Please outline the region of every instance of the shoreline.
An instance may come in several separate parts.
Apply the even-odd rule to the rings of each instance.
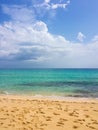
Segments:
[[[67,96],[64,97],[64,96],[53,95],[49,96],[37,94],[35,95],[31,95],[21,94],[23,95],[17,94],[0,94],[0,98],[6,97],[4,98],[12,99],[10,98],[15,99],[15,98],[18,99],[24,99],[35,100],[33,99],[40,100],[48,100],[53,101],[51,100],[56,101],[69,101],[67,102],[72,101],[78,102],[76,101],[81,101],[85,102],[86,101],[91,101],[89,102],[94,101],[98,101],[98,97],[81,97]]]

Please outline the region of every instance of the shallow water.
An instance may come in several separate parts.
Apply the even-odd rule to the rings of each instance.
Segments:
[[[1,71],[0,69],[0,93],[3,94],[18,94],[37,95],[44,95],[49,96],[54,95],[59,96],[86,97],[98,97],[98,69],[15,69],[11,70],[5,69],[7,70],[2,69]]]

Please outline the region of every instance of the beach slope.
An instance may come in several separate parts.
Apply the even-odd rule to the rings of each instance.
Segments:
[[[2,95],[4,96],[0,96],[0,130],[98,130],[98,100],[96,99],[74,99],[56,100],[51,99],[31,98],[24,96],[10,96]]]

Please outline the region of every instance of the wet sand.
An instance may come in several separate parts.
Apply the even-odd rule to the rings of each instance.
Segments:
[[[73,99],[63,99],[63,100],[40,98],[31,98],[24,96],[15,96],[5,95],[1,95],[0,98],[0,130],[98,130],[98,99],[77,99],[79,98]]]

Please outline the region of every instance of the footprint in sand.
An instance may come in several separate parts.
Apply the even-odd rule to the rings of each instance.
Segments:
[[[69,121],[67,119],[61,118],[60,117],[60,121],[64,121],[62,122],[67,121]]]
[[[4,117],[0,118],[2,120],[6,120],[8,118],[2,118]]]
[[[85,121],[85,119],[78,119],[72,122],[77,123],[78,123],[82,125]]]
[[[84,109],[84,111],[89,111],[86,109]]]
[[[92,129],[97,129],[95,127],[91,126],[91,123],[88,123],[86,126]]]
[[[97,120],[93,120],[92,124],[94,124],[98,125],[98,124]]]
[[[46,126],[48,125],[44,123],[39,126]]]
[[[28,130],[25,128],[23,128],[23,130]]]
[[[87,126],[92,129],[96,129],[96,128],[92,126]]]
[[[0,111],[4,111],[3,107],[2,109],[1,107]]]
[[[26,123],[24,122],[21,123],[24,125],[26,125]]]
[[[8,115],[10,114],[6,113],[7,116],[10,116]]]
[[[94,110],[92,111],[98,112],[98,110]]]
[[[40,111],[41,114],[46,114],[42,111]]]
[[[16,111],[12,110],[10,111],[13,113]]]
[[[57,123],[57,126],[63,126],[65,121],[69,121],[66,119],[62,118],[61,117]]]
[[[89,115],[85,115],[86,119],[87,118],[91,117]]]
[[[56,115],[60,115],[61,114],[55,112],[52,114]]]
[[[79,127],[74,125],[73,128],[76,129]]]
[[[65,112],[68,112],[68,109],[64,109]]]
[[[28,127],[29,130],[33,130],[33,128],[32,127]],[[26,128],[25,130],[27,130]]]
[[[1,122],[0,124],[3,125],[5,123]]]
[[[47,118],[46,121],[51,121],[51,119],[49,118]]]
[[[74,116],[74,113],[69,113],[69,116]]]
[[[75,110],[72,111],[76,114],[80,114]]]
[[[72,121],[75,123],[79,123],[78,120],[74,120],[76,121]]]
[[[58,123],[57,121],[57,126],[63,126],[65,124],[63,122],[59,121]]]
[[[85,119],[78,119],[78,121],[85,121]]]
[[[12,124],[8,124],[8,126],[12,126]]]

